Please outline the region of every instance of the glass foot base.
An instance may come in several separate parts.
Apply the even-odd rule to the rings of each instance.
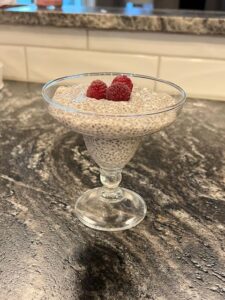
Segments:
[[[143,199],[139,195],[132,191],[121,187],[123,194],[122,200],[109,200],[102,197],[102,188],[95,188],[86,192],[77,200],[75,208],[75,212],[79,220],[85,225],[89,227],[97,230],[108,231],[118,231],[128,229],[133,227],[140,223],[144,218],[146,214],[146,205]]]

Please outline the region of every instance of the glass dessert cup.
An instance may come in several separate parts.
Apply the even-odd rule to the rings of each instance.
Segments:
[[[43,88],[43,96],[48,106],[49,113],[57,120],[76,132],[82,134],[88,151],[100,169],[100,180],[103,186],[86,191],[76,202],[75,207],[75,212],[80,221],[87,226],[94,229],[108,231],[117,231],[132,228],[141,222],[144,218],[146,214],[146,205],[142,197],[133,191],[120,187],[122,169],[128,163],[135,153],[143,137],[156,132],[168,126],[173,123],[180,112],[185,102],[186,97],[185,93],[179,86],[167,81],[148,76],[127,73],[115,72],[102,72],[98,73],[86,73],[69,76],[53,80],[45,84]],[[104,109],[100,111],[82,106],[85,98],[87,86],[94,80],[99,79],[105,81],[109,86],[113,78],[121,73],[128,76],[132,79],[134,86],[133,92],[138,101],[145,101],[146,106],[139,105],[127,113],[126,106],[131,104],[105,100]],[[92,108],[96,105],[98,101],[103,101],[93,99]]]

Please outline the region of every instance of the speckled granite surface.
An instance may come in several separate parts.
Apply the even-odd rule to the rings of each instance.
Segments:
[[[65,6],[60,10],[39,10],[34,6],[22,7],[5,10],[0,10],[0,24],[33,25],[67,27],[94,29],[105,29],[131,31],[167,32],[170,33],[196,34],[201,35],[225,35],[225,13],[215,12],[205,12],[170,10],[155,10],[151,13],[137,10],[137,12],[130,13],[123,9],[107,9],[107,11],[101,8],[91,9],[86,8],[78,10],[74,7]]]
[[[183,113],[173,126],[148,138],[124,171],[123,186],[133,189],[142,195],[146,201],[148,209],[147,217],[139,226],[131,230],[118,233],[99,232],[86,228],[74,217],[73,208],[75,200],[82,192],[99,184],[98,169],[90,160],[81,137],[61,126],[48,115],[40,95],[40,85],[23,83],[7,82],[4,89],[0,93],[0,290],[1,300],[62,299],[123,299],[127,300],[152,299],[180,300],[184,299],[221,300],[225,298],[225,265],[224,246],[225,199],[224,182],[225,178],[224,159],[225,102],[194,100],[188,102]]]

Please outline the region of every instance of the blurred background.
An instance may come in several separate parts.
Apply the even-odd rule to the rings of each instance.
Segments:
[[[225,100],[225,87],[224,83],[225,73],[225,17],[223,12],[225,7],[225,0],[132,0],[34,0],[0,0],[0,5],[15,4],[23,6],[0,10],[0,74],[4,74],[2,79],[45,83],[48,80],[70,74],[98,71],[122,71],[150,75],[170,80],[182,86],[191,97]]]
[[[94,6],[109,7],[140,6],[144,6],[149,4],[154,5],[155,8],[170,9],[186,9],[207,10],[225,10],[225,0],[169,0],[171,1],[163,0],[153,0],[155,1],[147,0],[135,0],[131,1],[127,0],[62,0],[63,5],[89,6],[93,7]],[[31,4],[39,0],[7,0],[19,4]],[[3,0],[1,1],[7,1]]]

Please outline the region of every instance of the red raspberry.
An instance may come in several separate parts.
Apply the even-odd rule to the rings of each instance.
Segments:
[[[109,87],[107,88],[106,93],[106,98],[107,100],[120,101],[128,101],[130,98],[131,91],[128,87],[128,86],[123,84],[119,82],[113,84]]]
[[[94,80],[90,85],[87,90],[86,95],[87,97],[92,98],[98,99],[102,99],[106,98],[106,92],[107,86],[103,81],[99,80]]]
[[[132,91],[133,87],[133,84],[130,78],[125,75],[119,75],[117,76],[113,79],[112,84],[114,83],[118,83],[119,82],[128,86],[131,91]]]

